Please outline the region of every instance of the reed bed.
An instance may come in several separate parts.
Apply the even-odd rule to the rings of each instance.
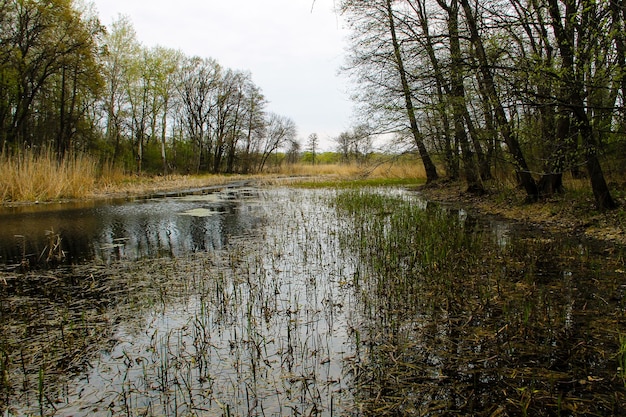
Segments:
[[[130,175],[113,167],[106,166],[102,171],[92,191],[92,196],[97,197],[134,196],[149,195],[162,192],[175,191],[182,191],[195,188],[199,188],[239,181],[254,181],[260,178],[256,176],[204,174],[206,175],[191,175],[171,174],[163,176],[144,176]]]
[[[426,175],[422,163],[418,160],[405,160],[399,161],[394,158],[390,158],[383,160],[372,161],[365,163],[325,164],[319,164],[315,165],[302,163],[292,164],[283,164],[270,174],[279,175],[313,177],[317,177],[321,180],[326,180],[330,178],[349,180],[354,179],[373,178],[378,179],[382,178],[393,179],[397,178],[408,179],[415,179],[426,180]]]
[[[15,156],[0,155],[0,175],[3,179],[0,183],[0,200],[5,201],[43,201],[56,200],[64,198],[82,198],[90,195],[96,180],[97,172],[97,162],[92,158],[83,154],[67,156],[60,161],[56,158],[54,152],[48,150],[40,153],[26,151]]]
[[[619,339],[625,328],[622,259],[604,260],[601,269],[597,257],[555,236],[545,239],[536,238],[536,231],[517,231],[508,235],[484,233],[479,224],[465,213],[428,204],[424,207],[405,197],[356,190],[341,193],[336,201],[337,209],[353,218],[353,225],[343,239],[344,245],[353,248],[364,262],[356,281],[360,314],[350,325],[362,348],[355,366],[357,393],[366,415],[619,415],[625,412],[626,392],[620,375],[623,339]]]

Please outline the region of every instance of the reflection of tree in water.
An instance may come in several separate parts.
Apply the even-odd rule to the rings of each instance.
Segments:
[[[363,209],[365,216],[355,215],[357,226],[348,229],[347,244],[354,244],[364,263],[356,289],[363,312],[355,316],[351,326],[354,340],[361,350],[352,369],[356,370],[356,391],[366,415],[438,415],[443,412],[458,415],[556,415],[574,410],[574,415],[620,415],[626,399],[621,382],[614,377],[616,366],[610,358],[617,349],[615,332],[624,331],[625,324],[619,301],[614,296],[613,279],[603,274],[590,280],[589,275],[605,257],[580,257],[580,243],[563,240],[556,235],[539,239],[533,231],[510,230],[505,246],[501,234],[488,230],[475,218],[429,210],[426,218],[394,201],[398,215],[376,206]]]
[[[227,245],[229,237],[247,233],[258,224],[260,213],[245,200],[235,200],[222,201],[217,198],[203,206],[216,214],[205,217],[184,216],[179,213],[198,207],[198,203],[193,201],[166,199],[107,206],[49,210],[33,213],[16,214],[3,219],[3,227],[0,231],[0,262],[7,264],[19,264],[25,256],[29,259],[31,267],[36,267],[38,258],[47,244],[45,231],[52,228],[61,237],[62,247],[67,256],[65,263],[76,264],[95,259],[107,262],[123,259],[139,259],[145,257],[180,256],[189,251],[209,251],[223,248]]]
[[[228,243],[228,237],[242,234],[257,226],[259,219],[259,212],[241,209],[246,206],[244,202],[235,201],[209,206],[207,209],[216,213],[206,216],[196,216],[180,215],[181,208],[178,212],[155,215],[127,216],[111,223],[118,225],[115,231],[111,230],[108,234],[112,239],[126,238],[124,253],[131,259],[138,259],[144,257],[167,256],[180,256],[187,252],[209,251],[223,249]]]

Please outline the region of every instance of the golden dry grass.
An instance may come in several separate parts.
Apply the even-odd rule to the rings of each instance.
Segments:
[[[175,174],[164,176],[141,176],[124,174],[114,170],[113,171],[103,172],[94,189],[92,195],[95,197],[102,197],[118,195],[132,195],[149,194],[158,192],[179,190],[204,187],[222,184],[243,179],[251,178],[250,176],[232,175],[231,176],[210,174],[202,175],[185,175]]]
[[[331,177],[342,179],[369,178],[407,178],[426,179],[426,174],[420,161],[388,161],[368,164],[320,164],[316,165],[304,164],[290,164],[282,165],[275,174],[292,176]]]
[[[217,185],[245,179],[253,179],[268,184],[282,183],[287,176],[292,180],[296,177],[304,177],[309,181],[316,179],[321,181],[330,180],[376,179],[381,178],[397,179],[401,178],[418,179],[426,179],[422,164],[419,160],[386,161],[364,164],[284,164],[257,175],[192,175],[140,176],[129,174],[112,164],[105,163],[100,166],[95,158],[84,154],[70,156],[59,162],[52,150],[36,154],[28,151],[14,156],[0,155],[0,202],[25,202],[135,195]]]
[[[0,200],[5,201],[47,201],[65,198],[80,198],[88,196],[93,189],[97,171],[97,164],[94,159],[86,155],[75,155],[66,157],[62,161],[58,161],[53,152],[47,151],[37,155],[32,152],[25,152],[15,156],[0,155]]]
[[[426,179],[426,173],[423,164],[418,160],[413,161],[388,162],[376,166],[370,175],[377,178],[403,178]]]

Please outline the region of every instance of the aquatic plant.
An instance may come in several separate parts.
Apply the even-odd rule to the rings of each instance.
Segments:
[[[479,221],[461,210],[423,203],[412,195],[374,190],[349,190],[338,193],[334,203],[338,211],[351,218],[351,224],[342,231],[342,243],[357,253],[362,263],[355,285],[360,312],[350,321],[354,341],[360,343],[359,355],[354,364],[357,399],[366,415],[437,415],[442,412],[460,415],[545,415],[594,413],[616,415],[623,411],[626,392],[611,379],[612,370],[601,347],[611,345],[606,328],[623,326],[623,321],[610,321],[621,308],[619,304],[600,301],[597,292],[613,289],[612,278],[598,275],[590,285],[585,274],[597,265],[591,259],[574,255],[581,248],[568,245],[557,236],[540,239],[519,230],[504,242],[498,235],[484,232]],[[562,267],[568,259],[568,270]]]
[[[499,227],[460,210],[426,203],[414,192],[386,187],[362,189],[268,189],[246,205],[237,206],[236,214],[258,209],[264,221],[229,239],[223,246],[138,261],[112,260],[45,271],[10,272],[0,276],[0,414],[10,417],[21,415],[170,416],[279,415],[356,416],[415,415],[620,415],[626,398],[623,377],[616,373],[616,334],[626,334],[624,318],[623,256],[614,248],[615,258],[592,247],[508,225]]]

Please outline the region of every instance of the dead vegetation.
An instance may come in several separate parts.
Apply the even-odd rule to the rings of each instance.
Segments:
[[[538,226],[548,231],[557,232],[566,232],[577,235],[613,242],[617,244],[626,245],[626,189],[619,188],[615,190],[615,199],[621,206],[615,210],[601,212],[596,209],[591,191],[583,180],[570,180],[567,184],[567,190],[562,194],[558,194],[535,203],[527,203],[523,192],[512,185],[507,186],[491,184],[486,194],[478,196],[465,192],[463,183],[442,183],[419,188],[420,192],[429,200],[448,203],[473,209],[485,214],[494,215],[517,222]]]

